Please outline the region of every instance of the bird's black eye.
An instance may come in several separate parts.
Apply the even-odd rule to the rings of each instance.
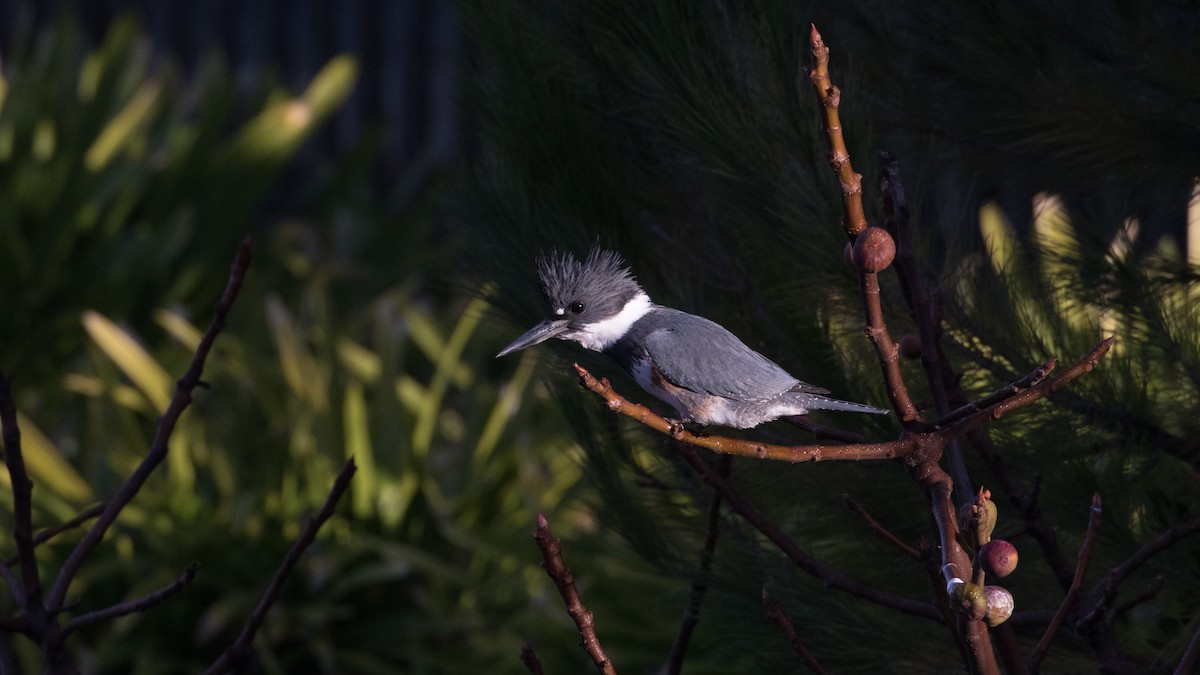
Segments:
[[[584,302],[576,301],[570,304],[569,309],[573,314],[579,314],[583,312],[585,307]]]

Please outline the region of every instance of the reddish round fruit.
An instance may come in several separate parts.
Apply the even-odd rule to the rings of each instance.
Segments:
[[[893,261],[896,249],[894,240],[882,227],[868,227],[858,235],[854,245],[854,262],[866,272],[879,272],[887,268]]]
[[[992,539],[978,550],[978,554],[982,568],[988,573],[998,577],[1005,577],[1015,569],[1018,561],[1018,552],[1010,542],[1000,539]]]
[[[984,594],[987,601],[987,610],[984,616],[984,621],[991,627],[998,626],[1010,617],[1014,609],[1014,599],[1010,592],[999,586],[989,585],[984,587]]]

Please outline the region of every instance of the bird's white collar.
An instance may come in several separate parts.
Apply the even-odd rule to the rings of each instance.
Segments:
[[[618,314],[610,318],[583,326],[571,337],[577,341],[584,347],[591,350],[602,351],[619,340],[627,333],[634,323],[640,319],[651,310],[653,304],[645,292],[640,292],[629,300]]]

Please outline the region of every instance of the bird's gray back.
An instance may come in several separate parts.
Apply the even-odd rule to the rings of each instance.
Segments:
[[[788,391],[823,393],[827,391],[800,381],[774,362],[749,347],[722,326],[705,318],[664,307],[657,307],[634,325],[611,351],[615,359],[626,362],[639,356],[636,352],[645,350],[662,376],[674,384],[687,389],[741,401],[758,402],[773,399]]]

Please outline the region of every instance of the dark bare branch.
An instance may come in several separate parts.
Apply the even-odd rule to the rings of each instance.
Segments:
[[[764,587],[762,593],[762,597],[767,617],[771,619],[786,637],[790,646],[815,675],[826,675],[827,671],[823,668],[812,653],[800,639],[791,620],[783,609],[781,603],[769,594],[768,590]]]
[[[867,510],[860,504],[847,494],[843,493],[842,498],[848,508],[863,518],[867,527],[881,536],[892,545],[916,561],[922,561],[922,555],[917,549],[902,541],[873,518]]]
[[[244,628],[236,639],[205,672],[212,675],[228,672],[237,666],[244,658],[256,633],[261,626],[268,612],[278,598],[285,580],[309,546],[314,542],[319,530],[333,515],[338,503],[347,489],[357,468],[354,459],[350,458],[344,464],[336,478],[321,509],[308,520],[300,536],[289,550],[273,576],[264,594]]]
[[[199,568],[199,563],[191,563],[180,576],[168,585],[145,596],[111,606],[107,608],[80,615],[67,622],[63,629],[63,637],[74,631],[99,622],[142,611],[151,608],[177,593],[193,580]]]
[[[694,449],[681,443],[675,443],[670,446],[679,455],[711,486],[729,503],[730,507],[777,546],[794,564],[823,582],[827,587],[846,592],[870,602],[908,614],[940,622],[944,619],[942,613],[931,603],[898,596],[864,584],[844,575],[803,550],[776,525],[756,509],[715,470],[698,457]]]
[[[42,588],[35,556],[32,529],[32,483],[25,467],[21,443],[21,436],[17,421],[17,413],[9,379],[0,372],[0,422],[4,447],[4,458],[9,472],[13,495],[14,530],[13,535],[21,572],[20,587],[13,586],[14,597],[20,598],[22,609],[26,614],[40,614],[42,605]]]
[[[1064,599],[1029,658],[1029,667],[1033,673],[1039,672],[1041,663],[1060,629],[1079,598],[1080,589],[1088,567],[1102,520],[1101,498],[1096,494],[1093,498],[1085,537],[1080,549],[1073,581]]]
[[[232,265],[225,290],[219,302],[209,327],[199,343],[188,369],[176,384],[175,392],[166,410],[159,420],[155,435],[146,456],[109,502],[92,526],[72,551],[63,565],[47,598],[47,608],[55,612],[61,609],[71,582],[86,558],[99,543],[125,507],[136,495],[151,474],[166,457],[171,435],[181,415],[191,404],[193,391],[200,385],[203,368],[217,336],[224,327],[229,312],[240,290],[251,260],[250,238],[246,237],[242,242]]]
[[[709,501],[706,536],[692,581],[687,604],[678,632],[669,652],[666,671],[670,675],[678,675],[681,671],[683,662],[691,636],[699,620],[700,608],[707,590],[712,562],[719,534],[720,516],[722,500],[720,494],[714,490]],[[722,454],[717,460],[717,473],[724,478],[728,477],[731,466],[731,456]]]
[[[543,556],[543,567],[554,583],[566,605],[567,611],[577,626],[580,636],[580,644],[589,655],[597,669],[605,675],[615,675],[615,668],[604,652],[596,632],[592,613],[585,606],[574,583],[573,575],[563,559],[560,542],[552,533],[546,519],[539,513],[537,517],[535,540]]]

